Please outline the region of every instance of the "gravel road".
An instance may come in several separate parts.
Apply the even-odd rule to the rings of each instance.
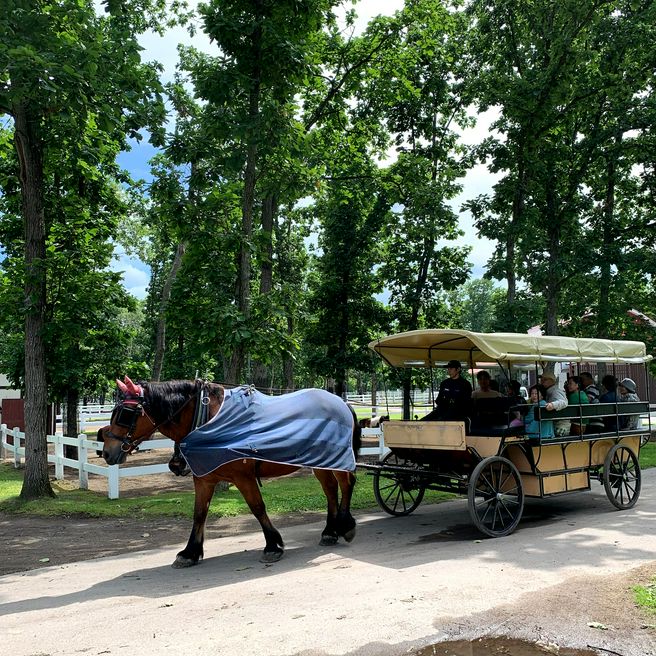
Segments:
[[[282,528],[287,547],[284,559],[269,567],[258,562],[263,536],[248,523],[244,531],[218,536],[214,528],[208,532],[205,560],[199,567],[176,571],[169,566],[183,543],[153,549],[146,539],[140,551],[68,563],[0,576],[0,633],[3,653],[19,656],[93,654],[286,656],[303,655],[397,656],[440,640],[502,635],[539,641],[546,645],[583,648],[589,645],[623,656],[656,656],[656,618],[645,615],[632,604],[631,585],[648,582],[656,573],[656,468],[644,472],[642,496],[634,510],[615,512],[598,484],[590,492],[528,503],[518,530],[507,538],[484,539],[471,526],[464,499],[420,508],[407,518],[392,518],[379,511],[359,515],[356,541],[325,549],[318,546],[322,522],[312,521]]]

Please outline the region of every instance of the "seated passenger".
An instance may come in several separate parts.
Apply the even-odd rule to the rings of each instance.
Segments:
[[[506,391],[508,398],[512,399],[513,405],[523,405],[527,402],[521,393],[521,385],[519,381],[513,379],[509,381],[507,391]],[[519,411],[513,411],[511,425],[523,425],[522,413]]]
[[[513,379],[508,382],[507,395],[508,397],[513,399],[517,405],[526,403],[526,399],[522,395],[521,391],[522,387],[518,380]]]
[[[602,384],[603,392],[599,398],[600,403],[617,403],[618,399],[617,392],[617,381],[614,375],[607,374],[602,379]],[[606,408],[606,414],[611,414],[614,416],[607,416],[603,418],[604,424],[605,431],[618,431],[618,421],[613,408]]]
[[[618,393],[618,401],[622,403],[627,402],[636,402],[640,400],[636,392],[636,383],[630,378],[624,378],[618,385],[617,391]],[[619,424],[620,430],[637,430],[640,426],[640,415],[627,415],[619,418]],[[621,407],[617,409],[621,413]]]
[[[580,373],[581,388],[587,394],[590,404],[599,403],[600,391],[595,383],[594,378],[591,373],[586,371]]]
[[[566,408],[568,404],[567,397],[563,391],[559,389],[556,383],[556,378],[554,374],[550,372],[543,372],[540,377],[540,381],[545,390],[544,396],[546,403],[545,410],[552,411],[557,411]],[[564,420],[556,420],[554,424],[554,431],[557,436],[561,436],[568,435],[570,431],[570,421],[566,419]]]
[[[590,404],[598,404],[600,401],[600,391],[596,384],[592,375],[590,372],[581,372],[580,375],[581,387],[587,396]],[[605,431],[605,425],[602,417],[590,417],[585,433],[597,433]]]
[[[496,391],[491,388],[491,378],[489,372],[485,370],[480,370],[476,375],[478,386],[479,387],[472,392],[471,397],[474,401],[481,398],[499,398],[503,395],[498,391]]]
[[[577,376],[572,376],[568,378],[566,385],[568,405],[578,405],[589,404],[589,399],[587,395],[581,388],[581,379]],[[585,432],[589,419],[576,418],[571,420],[571,424],[570,435],[581,435]]]
[[[525,429],[525,434],[530,437],[551,438],[555,437],[554,429],[552,420],[544,420],[538,421],[535,417],[535,408],[539,407],[543,408],[547,405],[544,399],[545,391],[543,385],[537,384],[531,387],[529,391],[529,398],[530,406],[524,419]]]

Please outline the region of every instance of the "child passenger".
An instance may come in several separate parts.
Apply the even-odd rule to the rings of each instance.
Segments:
[[[618,384],[617,391],[620,402],[633,402],[640,401],[640,399],[636,392],[636,383],[630,378],[625,378],[620,382]],[[630,429],[635,430],[639,428],[641,423],[640,415],[628,415],[620,418],[620,429],[625,430]]]
[[[525,434],[530,437],[551,438],[555,437],[553,422],[552,420],[544,420],[538,421],[535,415],[535,408],[539,407],[543,408],[547,405],[544,399],[545,393],[545,388],[540,384],[536,384],[529,388],[529,401],[530,405],[527,413],[524,419],[525,425]]]

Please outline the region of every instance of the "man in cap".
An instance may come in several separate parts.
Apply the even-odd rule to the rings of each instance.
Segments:
[[[472,387],[470,383],[461,376],[461,363],[457,360],[450,360],[446,365],[448,377],[440,384],[438,396],[435,410],[430,413],[424,419],[453,421],[462,420],[471,415],[471,403]]]
[[[556,378],[554,374],[550,372],[543,372],[540,377],[541,383],[545,389],[545,393],[544,400],[546,401],[545,410],[551,411],[554,410],[561,410],[567,407],[568,403],[564,390],[560,389],[556,384]],[[560,436],[569,435],[570,431],[570,419],[554,421],[554,431],[556,436]]]

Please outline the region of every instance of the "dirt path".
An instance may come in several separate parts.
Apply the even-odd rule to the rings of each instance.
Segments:
[[[172,570],[169,565],[186,540],[191,523],[186,520],[107,520],[80,518],[41,519],[0,516],[4,557],[0,562],[0,631],[5,649],[14,656],[69,656],[75,652],[83,653],[200,654],[228,654],[281,656],[302,655],[396,656],[440,640],[497,635],[540,641],[557,654],[556,646],[600,648],[599,655],[656,656],[656,621],[634,606],[631,588],[656,575],[656,470],[644,473],[642,498],[634,510],[617,513],[597,487],[592,492],[528,504],[521,527],[510,537],[493,540],[482,539],[471,526],[463,500],[420,508],[410,517],[395,519],[378,512],[358,514],[359,532],[355,542],[324,550],[316,546],[322,523],[316,515],[274,518],[289,548],[283,560],[270,568],[257,562],[263,539],[254,518],[216,520],[209,526],[205,563],[189,570]],[[163,478],[165,485],[191,486],[191,480]],[[110,632],[89,629],[107,622],[115,628]]]

